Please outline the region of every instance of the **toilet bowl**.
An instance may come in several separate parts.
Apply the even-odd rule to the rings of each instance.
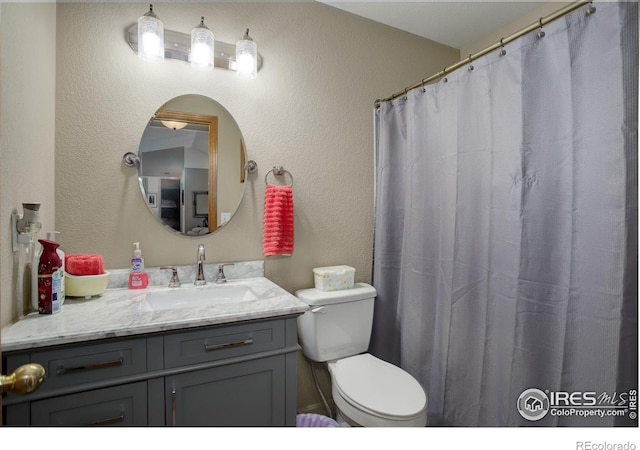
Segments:
[[[298,335],[305,356],[314,361],[327,363],[332,383],[332,394],[338,413],[336,419],[344,425],[371,427],[410,427],[426,425],[427,397],[422,387],[411,375],[395,365],[385,362],[366,352],[369,344],[373,320],[374,300],[376,296],[375,287],[362,283],[356,283],[352,289],[325,292],[313,288],[297,291],[296,296],[311,308],[298,318]]]
[[[409,374],[396,366],[386,362],[367,353],[329,362],[328,366],[332,382],[332,394],[341,420],[351,426],[376,427],[421,427],[426,425],[426,396],[420,384]]]

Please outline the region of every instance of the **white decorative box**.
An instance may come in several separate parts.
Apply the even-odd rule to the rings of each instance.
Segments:
[[[349,289],[354,286],[355,270],[352,266],[341,265],[337,266],[333,266],[313,268],[315,288],[322,291],[331,291]]]

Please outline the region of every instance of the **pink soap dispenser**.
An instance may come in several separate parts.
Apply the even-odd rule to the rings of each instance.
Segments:
[[[41,239],[37,241],[44,247],[38,263],[38,312],[41,314],[55,314],[59,312],[61,308],[62,285],[63,279],[62,262],[56,250],[60,245],[56,242],[45,239]]]
[[[133,245],[135,246],[133,258],[131,260],[131,272],[129,275],[129,289],[145,289],[148,285],[148,274],[144,270],[144,258],[142,257],[142,253],[139,247],[139,242],[135,242]]]

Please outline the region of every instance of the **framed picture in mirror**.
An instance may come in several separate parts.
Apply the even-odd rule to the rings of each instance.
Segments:
[[[208,191],[193,191],[193,202],[194,208],[193,213],[193,217],[201,217],[205,218],[208,217]]]
[[[147,195],[147,199],[148,203],[151,208],[157,208],[157,194],[155,193],[148,193]]]

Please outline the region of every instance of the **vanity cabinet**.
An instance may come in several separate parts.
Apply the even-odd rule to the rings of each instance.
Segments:
[[[3,354],[3,372],[10,372],[24,363],[33,362],[43,365],[47,373],[45,381],[39,389],[26,396],[7,394],[3,399],[3,419],[5,425],[70,426],[86,425],[147,426],[295,426],[297,371],[296,353],[298,349],[295,316],[134,336],[130,338],[117,338]]]

